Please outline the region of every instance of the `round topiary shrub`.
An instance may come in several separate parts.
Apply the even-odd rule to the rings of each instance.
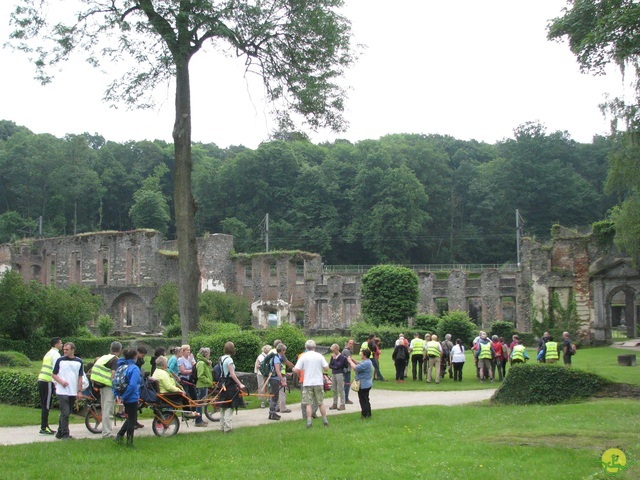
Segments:
[[[601,391],[610,385],[610,381],[596,374],[566,367],[559,365],[537,364],[519,364],[511,368],[503,383],[493,396],[492,400],[501,404],[515,404],[519,405],[536,404],[554,404],[572,400],[590,397]]]
[[[0,366],[9,367],[31,367],[31,362],[27,356],[19,352],[11,351],[4,352],[0,352]]]

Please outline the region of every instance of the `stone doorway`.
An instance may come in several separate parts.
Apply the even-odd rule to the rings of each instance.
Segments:
[[[607,325],[611,327],[612,331],[612,338],[614,331],[620,331],[626,333],[626,337],[635,339],[637,331],[638,311],[640,310],[640,306],[636,300],[637,295],[637,291],[628,285],[620,285],[611,289],[605,300],[605,307],[607,314]]]

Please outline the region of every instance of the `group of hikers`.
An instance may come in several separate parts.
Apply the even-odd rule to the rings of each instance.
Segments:
[[[434,380],[437,385],[447,374],[455,381],[462,381],[462,373],[466,359],[464,345],[459,337],[453,344],[450,334],[446,334],[444,340],[439,343],[437,335],[427,333],[423,340],[417,331],[410,342],[401,333],[396,341],[392,356],[396,371],[395,378],[397,383],[403,383],[407,377],[409,362],[411,363],[413,380],[423,381],[423,372],[426,377],[426,382],[430,383]],[[477,378],[483,383],[487,376],[493,383],[497,371],[499,382],[506,376],[506,366],[527,362],[530,358],[522,341],[518,335],[513,335],[511,343],[507,343],[504,338],[493,335],[490,339],[485,331],[480,331],[472,344],[473,357]],[[537,362],[556,363],[562,357],[564,364],[570,367],[572,357],[575,353],[575,347],[568,332],[563,332],[563,344],[557,343],[549,333],[545,332],[538,344],[536,358]],[[375,347],[375,340],[371,334],[368,340],[362,344],[362,348],[371,346]]]
[[[170,348],[169,357],[164,347],[157,348],[150,360],[150,373],[142,373],[147,349],[141,345],[136,348],[123,348],[120,342],[112,342],[109,353],[96,358],[86,373],[83,361],[75,355],[75,345],[56,337],[51,340],[51,348],[44,356],[38,380],[38,387],[42,409],[40,435],[54,435],[59,439],[70,439],[69,416],[76,398],[83,395],[90,383],[99,394],[102,412],[113,412],[125,422],[114,436],[112,415],[102,415],[102,437],[114,439],[116,443],[133,446],[134,430],[145,427],[138,420],[140,389],[144,376],[148,375],[155,383],[157,391],[183,405],[186,416],[194,419],[196,427],[206,427],[201,400],[208,396],[215,384],[219,386],[216,398],[220,407],[220,428],[224,434],[232,430],[232,410],[244,405],[240,392],[247,389],[236,373],[233,357],[236,353],[233,342],[227,342],[217,362],[212,361],[210,348],[202,347],[194,357],[189,344]],[[363,419],[371,418],[369,394],[375,380],[386,382],[380,370],[381,341],[373,333],[359,347],[360,360],[354,358],[354,339],[349,339],[342,350],[337,343],[331,346],[329,361],[317,351],[315,341],[307,340],[304,351],[293,364],[286,356],[287,347],[280,339],[262,347],[254,366],[262,409],[269,403],[268,420],[280,420],[282,413],[292,413],[286,404],[287,378],[296,375],[302,388],[302,416],[308,428],[319,411],[324,426],[328,426],[327,413],[322,401],[330,369],[333,400],[329,410],[345,410],[345,406],[353,403],[349,398],[350,392],[357,392]],[[450,333],[440,342],[436,334],[426,334],[423,340],[416,332],[410,342],[401,333],[395,343],[392,355],[396,383],[404,383],[410,363],[413,380],[432,382],[438,383],[448,374],[455,381],[461,381],[466,349],[459,338],[452,342]],[[482,383],[488,377],[493,383],[497,372],[500,382],[506,376],[506,364],[524,363],[530,359],[523,342],[515,334],[508,345],[503,338],[481,331],[473,341],[472,350],[477,376]],[[570,366],[575,349],[568,332],[564,332],[561,345],[545,332],[538,345],[536,361],[555,364],[562,357],[565,365]],[[58,398],[60,413],[58,431],[53,431],[49,425],[49,413],[54,392]]]
[[[202,402],[197,402],[209,394],[214,384],[213,376],[214,366],[210,358],[211,348],[201,348],[195,358],[188,344],[171,348],[171,357],[167,359],[165,347],[157,348],[150,362],[150,373],[142,372],[148,350],[142,344],[136,348],[123,348],[120,342],[112,341],[109,353],[96,358],[92,364],[86,365],[75,353],[75,345],[71,342],[64,343],[58,336],[51,340],[51,348],[44,356],[38,381],[41,409],[40,435],[52,435],[63,440],[74,438],[69,433],[69,418],[75,399],[87,396],[92,387],[99,397],[102,412],[115,412],[102,415],[102,438],[111,438],[119,444],[133,445],[134,431],[145,426],[138,421],[140,395],[144,377],[148,376],[155,385],[154,389],[184,406],[186,418],[194,418],[197,427],[206,427],[207,423],[202,418]],[[245,387],[236,375],[233,357],[236,348],[232,342],[226,342],[219,360],[220,376],[217,383],[225,388],[216,397],[220,406],[220,425],[224,434],[232,429],[231,421],[232,409],[242,402],[238,392]],[[54,392],[58,398],[60,409],[58,431],[52,430],[49,425],[49,418]],[[123,425],[117,433],[113,435],[113,416],[124,419]]]

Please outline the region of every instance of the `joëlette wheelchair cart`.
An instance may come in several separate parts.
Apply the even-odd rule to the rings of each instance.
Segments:
[[[218,411],[222,408],[233,403],[233,399],[225,399],[225,389],[224,384],[219,387],[214,384],[204,398],[197,400],[191,399],[183,392],[159,393],[157,382],[148,377],[145,381],[145,395],[141,395],[141,400],[145,406],[152,409],[154,416],[152,424],[152,430],[156,436],[173,436],[179,431],[181,420],[188,425],[188,421],[196,419],[195,409],[199,407],[210,421],[219,421]],[[246,392],[238,390],[236,395],[243,397],[249,396]],[[151,394],[143,399],[151,388],[156,395]]]

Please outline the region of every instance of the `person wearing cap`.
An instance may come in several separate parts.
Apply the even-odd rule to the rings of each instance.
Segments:
[[[480,381],[484,384],[485,368],[492,382],[494,381],[492,369],[492,364],[495,354],[491,343],[487,336],[486,332],[481,332],[478,344],[478,349],[476,350],[475,357],[479,362],[477,363]]]

